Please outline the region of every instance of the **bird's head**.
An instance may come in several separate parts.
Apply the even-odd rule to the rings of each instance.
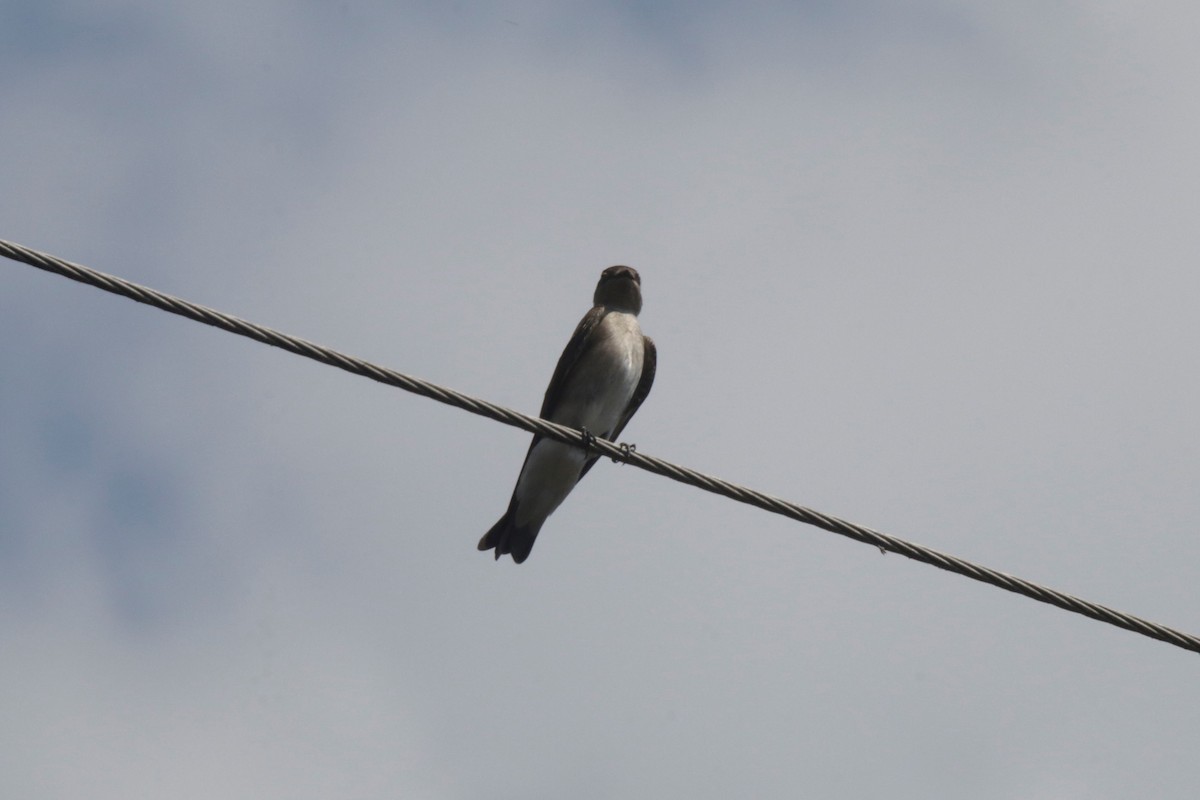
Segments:
[[[613,266],[603,270],[594,294],[594,304],[634,314],[640,313],[642,302],[639,273],[629,266]]]

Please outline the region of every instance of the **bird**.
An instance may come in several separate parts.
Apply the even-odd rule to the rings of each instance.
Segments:
[[[593,306],[582,318],[561,355],[544,396],[540,417],[611,441],[616,439],[648,396],[655,378],[657,357],[654,341],[643,334],[637,319],[642,307],[641,277],[633,267],[618,265],[603,269],[594,293]],[[479,551],[494,550],[496,559],[508,553],[518,565],[526,560],[545,521],[600,458],[578,446],[534,435],[506,511],[478,542]]]

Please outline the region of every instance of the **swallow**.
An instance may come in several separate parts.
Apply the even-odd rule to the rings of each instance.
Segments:
[[[643,307],[639,272],[629,266],[613,266],[603,270],[595,290],[593,308],[581,319],[559,360],[545,394],[540,414],[543,419],[578,429],[609,440],[617,438],[649,394],[656,373],[656,349],[653,341],[642,333],[637,317]],[[527,559],[542,525],[600,458],[580,447],[534,435],[506,512],[478,543],[479,551],[494,549],[496,558],[509,553],[517,564]]]

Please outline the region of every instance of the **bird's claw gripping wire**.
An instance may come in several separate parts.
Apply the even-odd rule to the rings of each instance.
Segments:
[[[625,458],[628,459],[632,454],[636,452],[636,444],[630,443],[620,443],[618,446]],[[616,457],[612,457],[613,463],[627,463],[620,460]]]
[[[594,449],[596,441],[596,436],[585,428],[581,428],[581,444],[585,451],[590,453]]]

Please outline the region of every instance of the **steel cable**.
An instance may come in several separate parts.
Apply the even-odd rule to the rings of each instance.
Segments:
[[[628,463],[661,476],[779,514],[906,557],[1195,652],[1200,653],[1200,638],[923,546],[833,517],[638,451],[631,446],[592,437],[583,432],[534,417],[300,339],[8,241],[0,240],[0,255],[251,339],[510,425],[564,442],[583,446],[619,462]]]

